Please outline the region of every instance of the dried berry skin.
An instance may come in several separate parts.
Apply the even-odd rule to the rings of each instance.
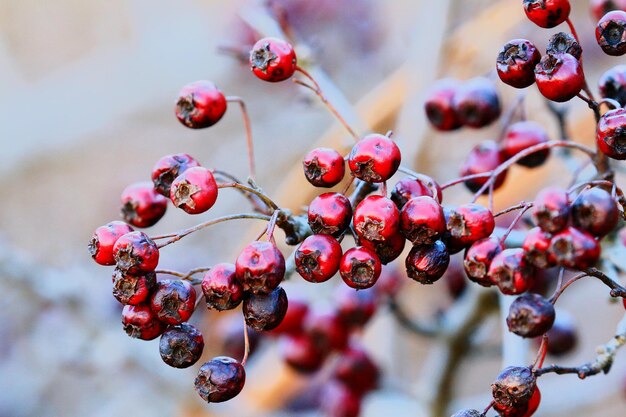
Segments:
[[[483,286],[488,287],[493,285],[488,275],[489,268],[494,257],[504,249],[504,246],[498,237],[490,237],[478,241],[472,244],[466,251],[464,261],[464,268],[467,275],[470,280]]]
[[[532,213],[533,220],[542,230],[548,233],[556,233],[564,229],[568,225],[570,213],[570,201],[566,190],[558,187],[553,186],[546,188],[539,192],[533,204]]]
[[[154,271],[158,265],[159,255],[159,250],[155,242],[150,239],[144,232],[135,231],[126,234],[117,239],[113,248],[113,254],[117,268],[123,272],[128,274],[137,275]]]
[[[283,81],[291,77],[297,69],[297,60],[295,52],[291,44],[281,39],[268,37],[257,41],[250,53],[250,66],[253,74],[262,80],[270,82],[278,82]]]
[[[509,331],[525,338],[531,338],[543,335],[551,328],[555,320],[555,312],[553,304],[548,300],[540,295],[532,293],[528,293],[520,296],[511,304],[508,315],[506,319]]]
[[[511,366],[504,369],[492,384],[492,390],[493,398],[496,404],[503,407],[522,407],[528,404],[536,388],[536,379],[531,369],[527,367],[515,367]]]
[[[329,383],[325,384],[321,395],[324,400],[321,406],[324,416],[329,417],[357,417],[360,415],[361,405],[361,395],[358,393],[352,390],[344,384],[336,381],[332,381]]]
[[[395,204],[388,198],[378,195],[370,195],[362,200],[354,210],[353,219],[354,230],[361,239],[372,241],[384,241],[399,233],[400,229],[400,214]]]
[[[430,197],[423,196],[411,199],[403,208],[400,217],[400,229],[406,238],[416,245],[431,244],[441,236],[446,230],[446,223],[442,207],[437,201]]]
[[[309,313],[309,304],[302,300],[291,298],[288,303],[287,311],[282,321],[276,328],[271,331],[271,334],[275,334],[284,335],[282,334],[293,335],[302,333],[304,322]]]
[[[360,289],[364,289],[372,287],[378,279],[381,273],[382,265],[376,254],[372,251],[362,246],[357,246],[346,251],[343,256],[340,263],[340,274],[345,283],[352,288]]]
[[[161,337],[159,344],[159,349],[161,357],[166,364],[176,368],[187,368],[195,364],[201,356],[204,346],[204,340],[200,331],[193,326],[187,323],[182,324],[171,327],[166,330]]]
[[[157,289],[152,296],[150,305],[152,310],[162,322],[169,324],[179,324],[188,320],[191,316],[195,308],[196,292],[194,288],[188,281],[178,280],[165,280],[159,282]]]
[[[334,379],[343,383],[354,391],[364,394],[377,388],[380,375],[380,371],[377,365],[376,365],[365,350],[357,346],[351,346],[341,353],[338,358],[333,373]]]
[[[202,365],[194,382],[195,388],[201,398],[210,403],[217,403],[227,401],[238,395],[244,387],[246,376],[244,368],[239,362],[234,359],[222,356],[214,358],[210,361]]]
[[[606,71],[600,78],[598,85],[600,94],[603,98],[607,98],[615,100],[623,107],[626,106],[626,65],[618,65]]]
[[[171,185],[175,178],[189,168],[200,166],[199,162],[189,155],[184,153],[166,155],[157,161],[152,170],[151,178],[156,191],[162,195],[169,198],[170,194]]]
[[[453,99],[460,85],[459,81],[451,78],[447,78],[436,81],[427,95],[424,107],[427,118],[433,127],[441,131],[450,131],[458,129],[463,125],[453,106]]]
[[[582,49],[580,45],[572,35],[568,33],[562,32],[558,32],[552,36],[549,40],[546,53],[551,54],[567,53],[573,56],[577,59],[580,59],[582,55]]]
[[[571,10],[571,6],[569,0],[524,0],[523,2],[524,10],[528,18],[534,23],[540,27],[545,28],[552,28],[564,22],[569,17]]]
[[[390,198],[396,205],[400,211],[407,202],[413,198],[423,196],[431,197],[441,203],[442,201],[442,191],[438,183],[431,178],[425,175],[420,175],[420,178],[408,177],[401,180],[396,183],[391,193]]]
[[[570,268],[583,270],[592,266],[599,260],[601,252],[600,246],[593,236],[586,232],[577,229],[573,227],[568,227],[567,229],[553,236],[549,253],[551,258],[559,265]]]
[[[364,239],[360,239],[359,242],[362,246],[374,252],[377,256],[382,264],[386,265],[398,258],[402,253],[405,246],[406,240],[402,234],[396,234],[383,241],[369,241]]]
[[[343,156],[333,149],[327,148],[316,148],[311,151],[304,157],[303,162],[304,175],[311,185],[318,187],[330,188],[340,183],[344,177],[345,173],[345,162]]]
[[[463,125],[473,128],[481,128],[489,125],[496,120],[497,120],[501,113],[501,108],[498,93],[493,82],[487,78],[479,77],[467,81],[460,86],[454,97],[453,104],[455,111]]]
[[[305,333],[292,334],[281,337],[279,346],[282,358],[289,366],[298,372],[306,374],[319,370],[328,356],[328,352],[314,342],[311,336]]]
[[[255,294],[266,294],[272,292],[280,283],[284,277],[285,271],[285,260],[282,254],[273,243],[264,241],[256,241],[251,243],[242,250],[236,261],[236,272],[238,280],[242,284],[244,291],[251,292]]]
[[[607,55],[616,56],[623,56],[626,52],[626,11],[616,10],[608,13],[599,20],[596,29],[596,39],[598,44]]]
[[[327,235],[312,235],[305,239],[295,252],[295,257],[296,271],[306,280],[310,282],[325,282],[334,276],[339,271],[339,265],[342,254],[342,250],[341,246],[335,238]]]
[[[251,294],[243,301],[243,312],[246,323],[249,327],[257,331],[267,331],[275,329],[282,321],[286,314],[288,306],[288,301],[286,293],[281,287],[278,287],[268,294]]]
[[[597,127],[596,136],[596,142],[599,149],[606,155],[611,158],[618,160],[622,160],[626,159],[626,109],[615,109],[607,112],[601,117]]]
[[[460,171],[460,177],[478,174],[486,173],[495,169],[505,161],[505,157],[500,150],[499,146],[493,141],[484,141],[474,147],[467,156]],[[489,176],[472,179],[464,181],[464,185],[472,192],[478,192],[489,179]],[[493,189],[496,190],[503,185],[507,174],[506,170],[497,175],[493,183]],[[486,195],[489,191],[489,186],[482,192]]]
[[[551,245],[551,235],[545,232],[539,227],[535,227],[527,232],[526,237],[523,243],[522,247],[525,253],[526,259],[533,265],[538,268],[545,269],[555,265],[549,254],[549,250]]]
[[[523,249],[519,248],[506,249],[496,255],[492,261],[488,274],[491,280],[500,290],[503,294],[510,295],[514,295],[523,293],[529,290],[533,283],[534,279],[534,268],[530,265],[526,259]]]
[[[201,286],[208,308],[220,311],[235,309],[243,300],[244,296],[244,291],[242,286],[237,279],[235,265],[228,263],[217,263],[204,275]]]
[[[190,83],[183,87],[179,93],[175,108],[175,112],[176,116],[181,123],[189,128],[196,129],[206,128],[215,124],[222,118],[226,111],[227,107],[227,102],[224,95],[212,82],[203,80]]]
[[[538,123],[530,121],[522,121],[511,124],[508,128],[501,144],[503,154],[505,159],[509,159],[521,152],[533,146],[548,142],[549,138],[544,127]],[[517,161],[517,164],[530,168],[536,167],[542,165],[550,155],[550,149],[545,149],[527,156]]]
[[[314,234],[325,234],[333,236],[337,238],[346,230],[350,223],[352,216],[352,207],[347,197],[339,193],[324,193],[314,198],[309,205],[308,210],[308,222]]]
[[[483,413],[474,409],[466,409],[457,412],[450,417],[484,417]]]
[[[123,305],[137,305],[146,302],[149,298],[152,292],[156,287],[156,275],[154,272],[150,272],[136,276],[123,273],[120,269],[116,269],[113,275],[113,288],[112,292],[114,297]]]
[[[116,262],[114,258],[113,249],[116,241],[122,236],[135,230],[129,225],[120,221],[113,221],[97,228],[94,233],[88,245],[88,249],[91,256],[98,264],[107,266],[114,265]]]
[[[534,68],[541,59],[541,55],[533,43],[524,39],[514,39],[505,44],[497,58],[496,67],[498,75],[504,83],[516,88],[527,88],[535,82],[534,72]]]
[[[465,248],[477,241],[481,239],[489,237],[493,232],[495,228],[495,221],[492,212],[485,207],[481,205],[473,203],[466,204],[454,207],[448,207],[444,212],[447,219],[446,227],[449,234],[448,239],[448,243],[455,247]]]
[[[535,79],[540,93],[547,99],[557,102],[565,102],[575,97],[580,92],[584,85],[584,74],[580,61],[573,56],[567,53],[561,53],[559,54],[546,54],[535,68]]]
[[[595,187],[582,191],[573,203],[571,208],[573,225],[578,228],[586,231],[597,237],[602,237],[614,230],[618,223],[619,219],[619,211],[617,203],[610,193],[600,187]]]
[[[199,214],[208,210],[215,204],[218,194],[218,189],[217,184],[211,171],[203,167],[198,166],[187,169],[173,180],[170,190],[170,199],[174,205],[189,214]]]
[[[123,191],[121,197],[121,215],[124,221],[136,227],[144,228],[149,227],[155,224],[162,218],[166,211],[167,207],[167,199],[162,195],[156,192],[151,182],[139,182],[128,186]]]
[[[363,290],[355,290],[349,287],[343,286],[335,290],[334,299],[334,305],[341,321],[350,327],[361,327],[367,324],[376,312],[378,299],[374,288]]]
[[[149,305],[146,304],[136,305],[137,306],[129,305],[124,306],[122,313],[122,322],[124,331],[131,337],[146,340],[152,340],[162,334],[165,329],[165,324],[159,320],[155,314],[152,311]]]
[[[426,245],[414,246],[407,257],[405,264],[408,276],[414,280],[422,284],[431,284],[440,279],[446,271],[450,261],[450,256],[445,244],[441,241],[437,241],[430,245]]]
[[[619,10],[626,11],[626,0],[591,0],[590,2],[591,14],[595,21],[599,21],[604,15],[611,11],[615,10]]]
[[[380,183],[386,181],[394,175],[400,165],[401,159],[401,153],[394,141],[383,135],[377,134],[370,134],[360,139],[353,147],[348,158],[348,165],[353,175],[359,179],[369,183]]]
[[[308,334],[316,344],[326,351],[334,350],[340,351],[346,348],[350,334],[349,329],[335,310],[324,310],[320,309],[314,310],[306,317],[304,324],[304,332]]]

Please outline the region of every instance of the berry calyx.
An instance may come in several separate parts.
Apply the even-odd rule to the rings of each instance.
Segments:
[[[189,155],[184,153],[166,155],[157,161],[152,170],[151,178],[156,191],[164,196],[169,198],[171,185],[175,178],[189,168],[200,166],[199,162]]]
[[[354,230],[360,238],[370,241],[384,241],[399,233],[400,218],[400,214],[395,204],[388,198],[378,195],[370,195],[362,200],[354,210],[353,219]]]
[[[525,88],[535,83],[534,68],[540,61],[541,55],[533,43],[524,39],[514,39],[505,44],[497,58],[496,67],[498,75],[504,83],[516,88]]]
[[[174,179],[171,186],[170,193],[170,198],[174,205],[189,214],[197,214],[202,213],[210,209],[217,200],[218,192],[217,184],[211,171],[203,167],[197,166],[188,169]]]
[[[256,42],[251,51],[249,60],[251,69],[254,75],[262,80],[270,82],[278,82],[283,81],[291,77],[297,69],[297,61],[295,52],[291,44],[281,39],[267,37]]]
[[[373,183],[380,183],[385,181],[395,174],[401,162],[401,154],[399,149],[395,142],[386,136],[378,134],[371,134],[362,138],[355,144],[350,153],[348,159],[348,164],[351,171],[354,176],[366,182]]]
[[[531,369],[527,367],[516,367],[512,366],[504,369],[492,384],[492,393],[495,404],[503,408],[522,407],[526,406],[529,402],[536,388],[536,379]]]
[[[607,55],[616,56],[620,56],[626,54],[626,11],[616,10],[608,13],[599,20],[596,27],[596,39],[598,44]]]
[[[275,329],[282,321],[286,314],[288,306],[288,301],[286,293],[281,287],[278,287],[268,294],[251,294],[243,301],[243,314],[247,325],[251,328],[257,331],[267,331]]]
[[[162,334],[165,329],[165,324],[159,320],[155,314],[152,311],[149,305],[145,304],[135,305],[125,305],[122,311],[122,320],[123,328],[128,336],[144,340],[152,340]]]
[[[479,77],[467,81],[460,86],[454,97],[453,105],[456,113],[463,124],[464,125],[473,128],[481,128],[489,125],[497,119],[501,113],[501,109],[499,97],[497,91],[493,82],[487,78]]]
[[[273,243],[264,241],[256,241],[251,243],[242,250],[236,261],[236,275],[244,290],[250,292],[257,294],[266,294],[272,292],[280,283],[284,277],[285,271],[285,260],[282,254]]]
[[[193,326],[187,323],[184,323],[168,328],[162,335],[159,342],[159,350],[162,360],[170,366],[181,369],[190,367],[197,362],[202,354],[204,346],[204,340],[202,334]]]
[[[532,293],[528,293],[520,296],[514,300],[510,307],[506,320],[509,331],[525,338],[533,338],[544,334],[550,330],[555,320],[555,312],[553,304],[541,295]]]
[[[442,190],[438,183],[428,176],[421,174],[419,178],[408,177],[401,180],[396,183],[391,193],[390,198],[396,205],[400,211],[407,202],[413,198],[423,196],[431,197],[440,203],[442,202]]]
[[[136,227],[144,228],[152,226],[158,222],[166,212],[168,200],[154,189],[152,182],[139,182],[126,187],[123,191],[121,197],[121,215],[124,221]]]
[[[454,97],[461,83],[455,79],[447,78],[437,81],[428,93],[424,106],[427,118],[433,127],[441,131],[451,131],[460,128],[463,124],[455,110],[453,103]]]
[[[308,210],[308,222],[313,233],[330,235],[337,238],[346,230],[350,223],[352,216],[352,207],[348,198],[339,193],[324,193],[314,198],[309,205]]]
[[[382,267],[381,263],[377,256],[373,251],[362,246],[357,246],[345,252],[341,259],[339,272],[342,278],[347,285],[353,288],[360,289],[364,289],[372,287],[376,282],[380,276]]]
[[[488,140],[482,142],[474,147],[467,156],[460,171],[460,176],[466,176],[485,173],[496,169],[506,160],[496,142]],[[478,192],[489,180],[489,176],[467,180],[463,183],[471,192]],[[493,189],[496,190],[502,186],[506,178],[507,171],[504,171],[497,175],[493,183]],[[489,193],[489,188],[484,190],[483,194]]]
[[[570,209],[570,201],[566,190],[558,187],[547,187],[538,193],[533,204],[532,213],[533,220],[542,230],[548,233],[555,233],[564,229],[567,225],[569,221]]]
[[[573,56],[567,53],[562,53],[558,54],[546,54],[535,68],[535,79],[540,93],[547,99],[557,102],[564,102],[568,101],[579,94],[584,85],[584,74],[580,61]]]
[[[622,160],[626,159],[626,109],[615,109],[607,112],[601,117],[597,127],[596,136],[596,142],[598,147],[604,154],[613,159]]]
[[[437,201],[430,197],[423,196],[413,198],[404,206],[400,215],[400,228],[405,237],[415,245],[432,244],[442,234],[446,231],[446,223],[442,207]]]
[[[116,262],[114,258],[113,249],[116,241],[122,236],[135,230],[129,225],[120,221],[113,221],[96,229],[88,245],[88,250],[94,261],[101,265],[109,266],[111,265],[115,265]]]
[[[626,65],[618,65],[606,71],[600,78],[598,85],[600,94],[603,98],[607,98],[615,100],[623,107],[626,106]]]
[[[571,209],[573,225],[580,229],[584,230],[597,237],[602,237],[614,230],[618,223],[619,219],[619,211],[617,203],[608,191],[598,187],[593,187],[580,193],[573,203]]]
[[[127,304],[134,305],[142,304],[148,300],[152,292],[156,287],[156,274],[153,272],[149,272],[138,276],[126,274],[117,268],[113,276],[113,288],[112,292],[114,297],[122,304],[127,305]]]
[[[565,267],[583,270],[592,266],[599,260],[601,252],[600,246],[593,236],[586,232],[577,229],[573,227],[568,227],[567,229],[553,236],[549,254],[552,259],[558,264]]]
[[[431,284],[440,279],[446,271],[450,261],[450,256],[445,244],[439,240],[429,245],[422,245],[414,246],[407,257],[405,263],[407,275],[414,280],[422,284]]]
[[[188,321],[194,311],[196,298],[196,292],[194,288],[188,281],[178,280],[165,280],[158,283],[157,289],[152,296],[151,301],[151,309],[162,322],[175,325]]]
[[[502,251],[493,258],[488,274],[491,280],[500,290],[503,294],[510,295],[514,295],[524,293],[530,289],[534,281],[534,268],[530,265],[526,259],[523,249],[519,248],[510,248]]]
[[[182,88],[176,101],[175,112],[176,116],[181,123],[189,128],[196,129],[206,128],[215,124],[222,118],[226,111],[227,107],[227,102],[224,95],[212,82],[203,80],[188,84]]]
[[[244,368],[241,363],[234,359],[222,356],[214,358],[210,361],[202,365],[194,382],[195,388],[201,398],[210,403],[217,403],[227,401],[238,395],[242,390],[245,383],[246,375]]]
[[[295,252],[294,256],[296,267],[296,271],[306,280],[310,282],[325,282],[334,276],[339,271],[339,265],[342,254],[342,248],[335,238],[327,235],[312,235],[305,239]]]
[[[511,124],[507,129],[501,144],[502,152],[505,159],[509,159],[521,152],[533,146],[548,142],[549,138],[544,127],[536,122],[528,121],[522,121]],[[534,153],[519,160],[516,163],[522,166],[532,168],[542,165],[550,155],[550,150],[546,149]]]
[[[466,251],[464,261],[464,268],[467,275],[470,280],[483,286],[488,287],[493,285],[488,275],[489,268],[494,257],[504,249],[504,246],[497,237],[490,237],[478,241],[472,244]]]
[[[217,263],[204,275],[201,286],[208,308],[220,311],[235,309],[243,300],[244,296],[244,291],[242,286],[237,279],[235,265],[228,263]]]
[[[316,148],[311,151],[304,157],[303,162],[304,175],[311,185],[318,187],[330,188],[340,183],[344,177],[345,173],[345,160],[336,150],[328,148]]]
[[[150,239],[144,232],[135,231],[126,234],[118,238],[113,247],[113,256],[115,260],[116,267],[123,272],[128,274],[137,275],[154,271],[158,265],[159,255],[159,250],[155,242]]]
[[[571,55],[580,60],[582,53],[582,48],[578,42],[570,33],[560,32],[555,34],[549,39],[546,52],[549,54],[554,54],[567,53]]]
[[[569,17],[571,10],[571,6],[569,0],[524,0],[523,2],[524,10],[528,19],[540,27],[545,28],[552,28],[566,21]]]

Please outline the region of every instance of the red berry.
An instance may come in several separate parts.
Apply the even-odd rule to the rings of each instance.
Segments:
[[[156,275],[154,272],[150,272],[137,276],[126,274],[117,269],[113,275],[113,288],[112,292],[114,297],[122,304],[127,305],[127,304],[134,305],[142,304],[148,300],[152,292],[156,287]]]
[[[548,253],[551,243],[551,235],[545,232],[540,227],[536,227],[528,231],[522,246],[527,260],[533,265],[538,268],[545,269],[554,266],[553,260],[551,258]]]
[[[626,159],[626,109],[615,109],[607,112],[602,116],[597,126],[596,137],[597,146],[604,154],[613,159],[622,160]]]
[[[244,368],[240,362],[228,357],[217,357],[202,365],[194,382],[195,388],[201,398],[210,403],[217,403],[227,401],[238,395],[242,390],[245,383],[246,375]]]
[[[450,256],[445,244],[441,241],[435,241],[433,244],[414,246],[407,257],[405,263],[407,275],[414,280],[422,284],[431,284],[440,279],[446,271],[450,261]]]
[[[156,192],[151,182],[139,182],[126,187],[123,191],[121,197],[121,214],[124,221],[136,227],[144,228],[149,227],[155,224],[162,218],[166,211],[167,207],[167,198]]]
[[[567,53],[559,54],[548,54],[543,57],[540,62],[535,68],[535,79],[540,93],[547,99],[557,102],[564,102],[570,100],[580,92],[584,85],[584,75],[582,67],[578,59]]]
[[[569,268],[582,270],[593,266],[600,258],[601,250],[599,243],[589,233],[577,229],[573,227],[569,227],[553,237],[549,253],[551,258],[559,265]]]
[[[351,327],[363,327],[373,316],[377,309],[377,295],[374,288],[363,290],[355,290],[346,286],[342,286],[337,288],[334,295],[334,304],[338,315],[342,322]],[[380,280],[375,288],[378,289]]]
[[[315,342],[311,336],[305,333],[291,334],[281,337],[280,342],[280,350],[283,360],[291,367],[297,371],[303,373],[310,373],[319,370],[322,366],[329,353],[317,344]]]
[[[555,319],[555,312],[553,304],[548,300],[540,295],[532,293],[528,293],[520,296],[514,300],[510,307],[506,320],[509,331],[525,338],[531,338],[543,335],[551,329]]]
[[[124,331],[131,337],[146,340],[152,340],[162,334],[165,329],[165,324],[158,319],[147,304],[142,304],[137,306],[129,305],[124,306],[122,313],[122,322]]]
[[[226,111],[227,107],[227,102],[223,93],[210,81],[196,81],[183,87],[179,93],[175,108],[176,116],[181,123],[186,126],[193,129],[207,128],[215,124],[222,118]]]
[[[374,252],[362,246],[357,246],[346,251],[341,259],[339,272],[342,278],[347,285],[353,288],[362,289],[370,288],[375,284],[381,273],[382,266],[380,261]]]
[[[534,269],[527,261],[523,250],[519,248],[513,248],[504,250],[495,256],[491,263],[488,275],[492,282],[497,285],[501,292],[507,295],[514,295],[524,293],[530,289],[534,280]]]
[[[354,391],[364,394],[377,388],[380,375],[380,371],[377,365],[376,365],[365,350],[356,346],[351,346],[340,354],[337,359],[333,372],[334,379],[343,383]]]
[[[348,158],[349,167],[354,176],[366,182],[373,183],[380,183],[386,181],[394,175],[400,165],[401,159],[401,154],[399,149],[395,142],[387,137],[379,134],[371,134],[364,137],[357,142],[352,149]]]
[[[477,241],[470,246],[465,253],[464,264],[465,271],[469,279],[483,286],[488,287],[493,285],[488,275],[489,268],[494,257],[502,251],[504,247],[499,238],[495,237],[491,237]]]
[[[337,193],[324,193],[314,198],[309,205],[308,210],[308,223],[314,233],[331,235],[338,238],[349,226],[352,216],[352,207],[349,200],[343,194]]]
[[[256,42],[251,51],[249,60],[252,72],[259,78],[264,81],[275,82],[283,81],[291,77],[297,69],[297,61],[295,52],[292,46],[287,42],[280,39],[268,37],[260,40]]]
[[[155,191],[169,198],[171,185],[175,178],[189,168],[200,166],[198,162],[188,154],[181,153],[175,154],[167,155],[158,160],[153,168],[151,176]]]
[[[492,212],[485,207],[478,204],[470,203],[447,209],[447,214],[445,209],[443,214],[446,214],[447,222],[446,227],[449,234],[448,238],[453,247],[465,248],[479,240],[490,236],[493,232],[495,228],[495,221]]]
[[[447,291],[453,300],[457,300],[464,294],[468,284],[461,260],[457,258],[451,258],[449,267],[448,268],[443,276],[444,283]]]
[[[135,275],[154,271],[158,265],[159,255],[159,250],[155,242],[153,241],[143,232],[135,231],[126,234],[117,239],[113,248],[113,255],[118,269],[125,273]]]
[[[315,344],[321,347],[326,351],[332,350],[339,351],[343,350],[348,345],[348,339],[350,334],[349,329],[338,314],[333,310],[314,310],[307,315],[304,324],[304,332],[310,335]]]
[[[364,247],[374,252],[377,256],[382,264],[386,265],[399,257],[402,253],[404,249],[406,241],[403,235],[398,233],[383,241],[369,241],[364,239],[360,239],[359,243]]]
[[[188,281],[178,280],[165,280],[158,283],[157,289],[152,296],[151,301],[151,309],[163,323],[176,325],[189,320],[195,309],[196,293],[195,289]]]
[[[548,337],[547,350],[550,355],[557,356],[565,355],[571,352],[576,346],[578,342],[578,335],[574,321],[565,311],[559,311],[552,327],[547,333]]]
[[[493,82],[487,78],[479,77],[467,81],[460,86],[454,97],[453,104],[455,111],[462,123],[466,126],[474,128],[481,128],[489,125],[499,117],[501,112],[501,108],[498,93]]]
[[[285,261],[283,255],[273,243],[264,241],[255,241],[245,247],[236,260],[236,271],[237,277],[245,290],[256,294],[261,293],[270,293],[278,286],[284,277],[285,271]]]
[[[334,276],[339,271],[339,265],[342,254],[342,250],[341,246],[335,238],[327,235],[313,235],[306,238],[294,253],[296,268],[297,272],[306,280],[310,282],[325,282]]]
[[[578,42],[570,33],[560,32],[555,34],[549,39],[546,52],[549,54],[555,54],[566,53],[570,54],[576,58],[580,60],[582,53],[582,48]]]
[[[549,140],[547,133],[543,126],[535,122],[529,121],[521,121],[510,125],[507,130],[501,145],[504,158],[509,159],[521,152],[533,146],[548,142]],[[550,149],[545,149],[527,156],[517,161],[517,164],[530,168],[539,166],[543,164],[550,154]]]
[[[288,306],[288,301],[286,293],[281,287],[278,287],[268,294],[251,294],[243,301],[243,314],[247,325],[251,328],[257,331],[267,331],[275,329],[282,321],[286,314]]]
[[[293,335],[302,333],[304,321],[308,314],[309,310],[309,305],[305,301],[291,298],[289,301],[285,316],[279,326],[270,332],[273,334],[286,334]]]
[[[528,19],[537,25],[543,28],[552,28],[566,21],[569,17],[571,9],[569,0],[524,0],[523,3],[524,9]]]
[[[442,207],[437,201],[430,197],[424,196],[411,199],[403,208],[400,217],[400,228],[405,237],[416,245],[431,244],[438,239],[440,235],[446,231],[446,223]]]
[[[96,262],[101,265],[115,265],[116,262],[113,255],[113,249],[116,242],[120,237],[135,230],[129,225],[120,221],[114,221],[102,226],[98,227],[95,231],[88,245],[89,253]]]
[[[442,191],[439,185],[431,178],[425,175],[420,175],[420,178],[413,178],[411,177],[403,179],[396,183],[390,197],[393,202],[395,203],[399,210],[401,210],[407,202],[413,198],[423,196],[432,197],[440,203],[442,202]]]
[[[182,324],[171,327],[162,334],[159,344],[159,349],[161,357],[165,363],[173,367],[182,369],[187,368],[193,365],[199,360],[204,348],[204,340],[200,331],[193,326],[187,323]]]
[[[501,152],[499,147],[495,141],[488,141],[484,141],[474,147],[467,156],[463,164],[460,172],[460,176],[464,176],[487,173],[499,167],[506,159]],[[464,182],[465,186],[472,192],[478,192],[489,180],[489,176],[479,178],[471,179]],[[495,190],[502,186],[506,178],[507,171],[504,171],[497,175],[493,183],[493,189]],[[489,186],[482,192],[486,195],[489,191]]]
[[[323,399],[322,404],[322,409],[324,417],[357,417],[360,415],[361,405],[361,395],[352,390],[344,384],[334,381],[325,384],[321,396]]]
[[[597,237],[602,237],[614,230],[618,223],[620,214],[617,203],[610,193],[603,189],[598,187],[594,187],[581,192],[572,204],[572,223],[578,228],[586,231]]]
[[[590,3],[592,17],[597,21],[598,21],[606,14],[611,11],[615,10],[619,10],[626,11],[626,0],[591,0]]]
[[[492,394],[496,405],[503,408],[519,408],[526,407],[529,403],[536,389],[536,378],[530,367],[515,367],[511,366],[504,369],[492,384]]]
[[[244,291],[242,286],[237,279],[235,265],[228,263],[217,263],[204,275],[201,286],[208,308],[220,311],[229,310],[233,309],[241,303],[244,297]]]
[[[462,123],[453,106],[453,99],[461,83],[455,79],[447,78],[436,81],[428,93],[424,106],[427,118],[433,127],[441,131],[450,131],[455,130],[461,127]]]
[[[496,66],[497,72],[500,78],[504,83],[516,88],[525,88],[535,83],[534,68],[541,59],[541,55],[533,43],[524,39],[514,39],[505,44],[498,56]]]
[[[616,10],[608,13],[599,20],[596,29],[596,39],[598,44],[607,55],[616,56],[621,56],[626,54],[626,11]]]
[[[598,83],[600,94],[603,98],[609,98],[618,101],[622,107],[626,106],[626,65],[618,65],[606,71],[601,77]]]
[[[561,188],[555,186],[546,188],[539,192],[533,204],[532,213],[533,219],[538,226],[544,231],[548,233],[556,233],[566,228],[569,221],[570,209],[570,203],[567,191]]]
[[[189,214],[197,214],[202,213],[208,210],[213,206],[217,199],[218,193],[218,188],[213,175],[210,170],[199,166],[187,169],[175,179],[172,183],[170,191],[170,198],[175,206],[182,209]]]
[[[521,416],[524,417],[531,417],[537,410],[540,404],[541,400],[541,395],[540,391],[538,387],[535,387],[535,389],[530,399],[527,407],[527,411]]]
[[[354,230],[360,238],[371,241],[384,241],[399,233],[400,214],[395,204],[388,198],[378,195],[370,195],[362,200],[354,210],[353,221]]]
[[[340,183],[344,177],[345,173],[345,162],[343,156],[333,149],[327,148],[316,148],[308,153],[304,158],[303,163],[304,174],[307,180],[314,186],[328,188],[332,187]]]

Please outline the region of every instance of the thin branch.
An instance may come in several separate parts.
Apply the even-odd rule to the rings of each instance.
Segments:
[[[225,98],[227,101],[239,104],[243,119],[246,136],[249,170],[251,178],[255,178],[255,163],[253,142],[252,135],[251,124],[249,116],[246,105],[243,99],[239,97],[235,96],[229,96]]]

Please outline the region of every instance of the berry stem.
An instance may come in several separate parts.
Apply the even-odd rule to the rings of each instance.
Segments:
[[[519,221],[528,210],[533,207],[533,203],[524,203],[523,207],[519,207],[517,208],[521,210],[513,220],[505,232],[500,239],[500,241],[503,245],[506,240],[515,227]]]
[[[267,225],[266,233],[268,240],[275,245],[274,232],[278,218],[280,211],[276,210],[272,215]]]
[[[247,186],[238,182],[231,183],[219,184],[217,188],[232,188],[244,191],[255,195],[261,199],[268,207],[275,211],[280,209],[280,207],[266,195],[258,189]]]
[[[595,101],[594,97],[590,89],[589,88],[586,77],[584,74],[583,63],[583,58],[581,54],[580,61],[581,69],[583,69],[584,80],[583,91],[588,95],[591,100]],[[578,43],[580,46],[580,39],[573,23],[569,17],[568,17],[565,22],[566,22],[569,28],[572,35]]]
[[[565,283],[559,286],[552,297],[550,299],[551,304],[555,304],[558,299],[565,290],[571,285],[575,282],[585,277],[590,276],[586,273],[582,273],[575,276]]]
[[[246,136],[248,158],[250,177],[254,179],[256,175],[255,172],[254,151],[250,118],[248,113],[246,104],[242,98],[235,96],[230,96],[226,97],[227,101],[239,104],[243,119]]]
[[[526,208],[529,204],[532,206],[532,203],[522,202],[518,204],[507,208],[500,211],[495,214],[494,213],[494,218],[496,218],[503,215],[511,212],[514,211]]]
[[[525,120],[524,103],[526,96],[526,92],[524,91],[518,94],[515,100],[511,105],[503,117],[502,116],[501,129],[497,141],[499,144],[503,140],[509,127],[511,124],[514,117],[518,110],[520,111],[520,118]]]
[[[429,188],[432,194],[434,199],[440,203],[439,198],[439,193],[437,187],[437,185],[432,182],[431,178],[416,172],[405,166],[399,165],[398,171],[419,180]],[[441,189],[443,190],[444,188],[442,185]]]
[[[538,352],[537,356],[534,362],[533,361],[532,369],[541,368],[543,365],[545,358],[547,354],[548,338],[548,334],[543,334],[542,339]]]
[[[244,355],[241,361],[241,365],[244,367],[248,359],[250,351],[250,346],[248,325],[247,324],[244,316]]]
[[[202,267],[196,268],[190,270],[186,273],[182,273],[182,272],[164,269],[156,270],[155,273],[158,274],[165,274],[179,277],[182,280],[188,280],[194,285],[200,284],[202,280],[197,280],[192,278],[192,276],[198,273],[206,272],[210,270],[210,267]]]
[[[259,199],[258,195],[240,189],[241,193],[247,198],[255,211],[266,214],[271,215],[272,211],[271,209],[265,205],[261,205]],[[240,180],[231,174],[221,170],[213,170],[214,175],[222,177],[227,180],[239,184],[244,184]]]

